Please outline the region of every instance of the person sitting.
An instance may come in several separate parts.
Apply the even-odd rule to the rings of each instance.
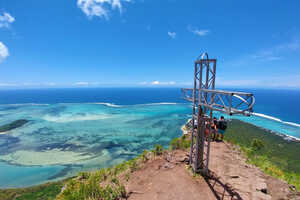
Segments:
[[[221,136],[221,140],[223,140],[225,131],[227,127],[227,123],[224,118],[224,116],[221,116],[220,119],[217,124],[217,129],[218,133],[217,135],[217,139],[219,139],[219,133]]]

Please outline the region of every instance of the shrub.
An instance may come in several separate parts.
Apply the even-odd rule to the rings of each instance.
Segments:
[[[129,160],[127,163],[131,172],[132,172],[138,169],[139,168],[137,159],[135,158],[136,159]]]
[[[263,148],[264,147],[264,143],[260,140],[256,138],[254,138],[251,143],[251,146],[254,151],[257,151]]]
[[[112,174],[115,176],[120,173],[125,171],[128,167],[126,164],[126,162],[121,162],[123,163],[119,164],[112,168],[112,172],[113,170]]]
[[[171,140],[170,144],[170,148],[171,150],[175,150],[180,148],[180,139],[179,138],[175,138]]]
[[[155,145],[154,152],[155,155],[161,155],[163,151],[163,149],[162,145],[157,145],[159,144]]]
[[[85,200],[89,199],[92,200],[96,199],[107,200],[114,200],[126,197],[126,191],[124,186],[120,184],[119,180],[116,177],[112,178],[111,183],[103,187],[101,186],[97,176],[93,174],[90,174],[90,176],[88,180],[79,182],[79,181],[72,180],[67,184],[67,188],[56,198],[59,200]]]
[[[146,150],[144,150],[141,155],[141,158],[143,162],[144,162],[148,160],[147,153],[148,155],[148,151]]]
[[[189,148],[190,146],[190,140],[186,138],[185,134],[184,136],[183,136],[180,138],[173,138],[175,139],[171,140],[170,145],[170,149],[173,150],[180,149],[184,149],[182,150]]]
[[[79,179],[88,179],[90,175],[90,173],[86,172],[79,172],[78,175]]]
[[[130,173],[126,173],[125,176],[125,180],[128,182],[130,178]]]

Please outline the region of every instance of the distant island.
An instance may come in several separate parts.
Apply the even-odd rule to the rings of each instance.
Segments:
[[[19,119],[21,120],[16,120],[8,124],[7,124],[0,126],[0,133],[3,133],[17,128],[21,127],[30,121],[25,119]]]

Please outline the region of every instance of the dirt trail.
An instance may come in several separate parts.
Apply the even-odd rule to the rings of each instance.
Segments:
[[[213,142],[211,145],[211,159],[210,168],[212,177],[209,180],[199,176],[194,177],[187,169],[185,164],[188,159],[188,152],[178,150],[164,155],[152,160],[148,161],[146,165],[133,173],[127,185],[127,189],[130,193],[129,200],[176,200],[191,200],[195,199],[199,200],[218,199],[251,199],[256,200],[279,199],[300,199],[300,195],[293,195],[289,189],[289,185],[284,182],[266,175],[257,168],[253,166],[246,164],[245,159],[237,150],[233,150],[230,145],[222,142]]]
[[[163,158],[151,161],[144,168],[133,173],[131,180],[129,182],[127,190],[133,192],[130,196],[129,200],[139,200],[143,199],[152,200],[172,200],[176,199],[180,200],[195,199],[200,200],[215,199],[214,195],[205,181],[202,177],[193,178],[186,168],[182,158],[186,154],[183,152],[176,152],[171,156],[170,163]]]

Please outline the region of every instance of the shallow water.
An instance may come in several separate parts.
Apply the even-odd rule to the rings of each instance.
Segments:
[[[182,104],[155,104],[143,105],[115,106],[107,104],[88,104],[20,105],[4,105],[0,106],[1,113],[5,115],[5,119],[1,120],[2,124],[7,123],[16,119],[27,119],[31,121],[20,128],[10,131],[6,134],[0,136],[0,172],[0,187],[17,187],[31,185],[54,179],[61,178],[73,175],[82,170],[91,170],[109,166],[131,158],[139,154],[145,149],[149,149],[153,148],[154,144],[161,144],[166,147],[172,138],[177,137],[181,134],[180,128],[188,118],[190,110],[188,105]]]

